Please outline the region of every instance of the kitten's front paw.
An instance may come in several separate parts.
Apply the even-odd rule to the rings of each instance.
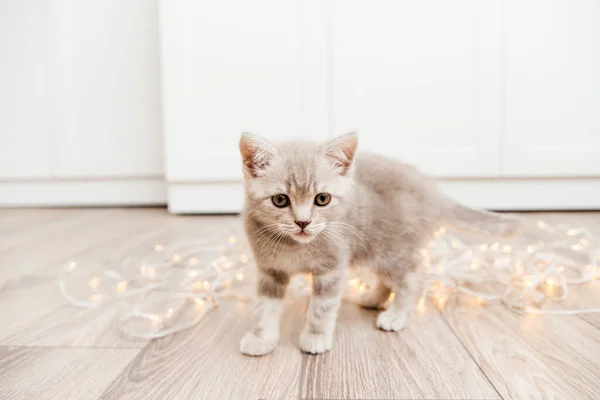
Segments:
[[[398,331],[404,329],[409,319],[410,313],[406,311],[400,312],[390,310],[381,312],[378,316],[376,324],[377,327],[385,331]]]
[[[262,338],[255,335],[251,332],[247,332],[241,340],[240,345],[240,350],[243,354],[253,356],[262,356],[267,354],[273,351],[277,344],[278,340],[275,338]]]
[[[304,352],[312,354],[318,354],[323,353],[331,349],[332,345],[332,339],[328,339],[324,334],[317,334],[304,331],[300,337],[300,347]]]

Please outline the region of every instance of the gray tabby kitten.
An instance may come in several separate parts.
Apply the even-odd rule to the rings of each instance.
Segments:
[[[384,331],[397,331],[404,328],[415,305],[419,282],[420,250],[439,224],[445,222],[482,232],[504,234],[514,229],[517,222],[496,214],[467,208],[441,195],[433,184],[411,167],[381,156],[362,154],[355,157],[358,141],[357,134],[351,133],[322,144],[301,141],[273,144],[255,135],[243,134],[240,141],[240,149],[243,161],[246,193],[245,227],[258,266],[258,299],[255,307],[253,327],[241,340],[240,349],[243,354],[258,356],[271,352],[277,346],[282,303],[291,275],[299,273],[312,273],[313,287],[305,328],[300,337],[300,347],[304,352],[316,354],[331,350],[337,315],[346,281],[346,271],[350,265],[370,267],[379,279],[377,286],[359,301],[363,307],[378,308],[387,301],[392,291],[396,294],[389,306],[377,316],[376,326]]]

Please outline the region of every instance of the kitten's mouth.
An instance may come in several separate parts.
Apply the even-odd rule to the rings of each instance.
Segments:
[[[313,234],[304,230],[300,230],[302,231],[296,232],[293,235],[296,240],[303,243],[307,243],[313,239]]]

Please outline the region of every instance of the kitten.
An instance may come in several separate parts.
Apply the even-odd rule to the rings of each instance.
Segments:
[[[386,310],[378,314],[376,326],[386,332],[404,329],[414,305],[419,278],[420,250],[440,223],[448,221],[468,229],[498,234],[508,233],[516,227],[516,222],[501,215],[464,207],[441,195],[433,184],[411,167],[381,156],[362,154],[355,157],[358,141],[357,134],[351,133],[322,144],[301,141],[273,144],[255,135],[243,134],[240,141],[245,181],[246,203],[244,217],[246,231],[257,262],[258,272],[258,298],[254,312],[253,329],[242,338],[239,348],[243,354],[258,356],[271,352],[277,346],[282,303],[291,275],[299,273],[313,273],[312,294],[304,330],[300,337],[300,348],[307,353],[322,353],[331,349],[337,315],[346,281],[345,276],[349,265],[369,266],[378,277],[378,285],[359,300],[362,306],[376,308],[383,306],[393,290],[396,295]]]

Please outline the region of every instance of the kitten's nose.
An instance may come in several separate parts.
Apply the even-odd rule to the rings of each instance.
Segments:
[[[311,223],[311,221],[293,221],[302,229],[303,229]]]

